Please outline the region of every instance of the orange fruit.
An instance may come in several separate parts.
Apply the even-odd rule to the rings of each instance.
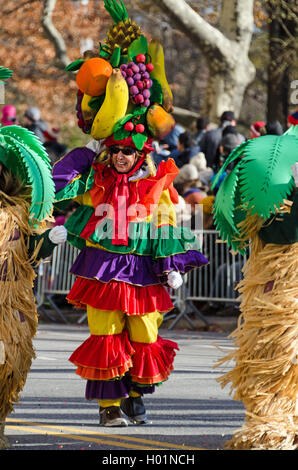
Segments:
[[[76,78],[76,82],[80,90],[87,94],[91,96],[98,96],[102,95],[105,91],[107,82],[112,73],[113,68],[109,62],[102,58],[90,58],[82,65],[77,73]]]

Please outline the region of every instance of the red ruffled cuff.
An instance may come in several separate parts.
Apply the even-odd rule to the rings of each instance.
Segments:
[[[145,343],[132,342],[132,345],[135,351],[133,358],[133,367],[131,368],[129,373],[132,377],[132,381],[141,384],[156,384],[165,381],[168,377],[173,369],[173,362],[176,354],[175,349],[179,350],[177,343],[160,337],[159,335],[157,341],[149,344]]]
[[[69,359],[69,361],[75,364],[78,368],[76,373],[83,378],[93,380],[109,380],[123,376],[132,366],[132,362],[131,357],[135,352],[128,338],[127,332],[125,329],[122,333],[115,335],[92,335],[75,350]]]

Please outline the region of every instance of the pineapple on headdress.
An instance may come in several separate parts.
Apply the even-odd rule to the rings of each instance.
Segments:
[[[106,9],[114,21],[114,23],[109,29],[107,33],[106,46],[103,46],[104,50],[111,56],[116,48],[120,46],[122,55],[126,55],[128,51],[128,48],[133,41],[137,39],[141,36],[141,30],[139,26],[133,21],[129,17],[126,9],[122,1],[123,0],[119,0],[120,4],[115,0],[105,0],[104,4]]]

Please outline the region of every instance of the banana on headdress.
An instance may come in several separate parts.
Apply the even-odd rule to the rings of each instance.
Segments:
[[[104,0],[104,5],[114,22],[109,29],[104,44],[100,44],[98,57],[90,57],[91,53],[69,65],[66,70],[77,71],[76,80],[79,89],[77,97],[77,115],[79,127],[94,138],[98,140],[114,135],[117,141],[131,137],[136,147],[141,150],[148,138],[162,139],[173,129],[175,122],[171,114],[173,110],[173,96],[166,77],[164,54],[163,48],[159,40],[153,39],[149,44],[138,25],[128,17],[128,13],[122,0]]]

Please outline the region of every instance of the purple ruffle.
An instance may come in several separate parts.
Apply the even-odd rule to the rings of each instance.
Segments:
[[[106,399],[114,399],[128,396],[129,390],[128,384],[121,380],[108,381],[96,380],[87,380],[85,395],[87,400],[97,399],[101,400]]]
[[[195,268],[209,263],[206,257],[200,252],[193,250],[163,258],[153,261],[150,256],[142,256],[130,254],[125,254],[113,253],[103,250],[91,247],[85,247],[78,256],[70,271],[73,275],[90,279],[97,279],[102,282],[106,283],[112,280],[116,280],[136,285],[145,286],[167,282],[167,273],[174,270],[182,273],[186,273]]]
[[[97,279],[104,283],[111,281],[112,279],[125,282],[136,285],[145,286],[159,284],[160,280],[153,271],[153,263],[150,256],[140,256],[129,254],[112,253],[107,251],[91,247],[85,247],[79,254],[70,271],[74,275],[90,279]]]
[[[178,254],[163,258],[158,258],[154,264],[153,269],[154,273],[158,276],[163,276],[167,273],[173,271],[177,271],[181,273],[186,273],[194,269],[209,263],[208,259],[204,255],[198,251],[194,250],[190,250],[184,253]]]
[[[142,395],[144,394],[153,393],[155,389],[155,386],[139,387],[131,383],[129,377],[123,377],[122,379],[109,381],[95,380],[87,380],[85,395],[87,400],[97,399],[101,400],[106,399],[114,399],[128,397],[130,390],[134,390]]]
[[[81,147],[73,150],[66,155],[59,161],[54,165],[52,173],[53,177],[55,183],[56,193],[63,189],[68,184],[77,176],[90,168],[92,163],[95,156],[95,152],[90,149],[86,147]]]

